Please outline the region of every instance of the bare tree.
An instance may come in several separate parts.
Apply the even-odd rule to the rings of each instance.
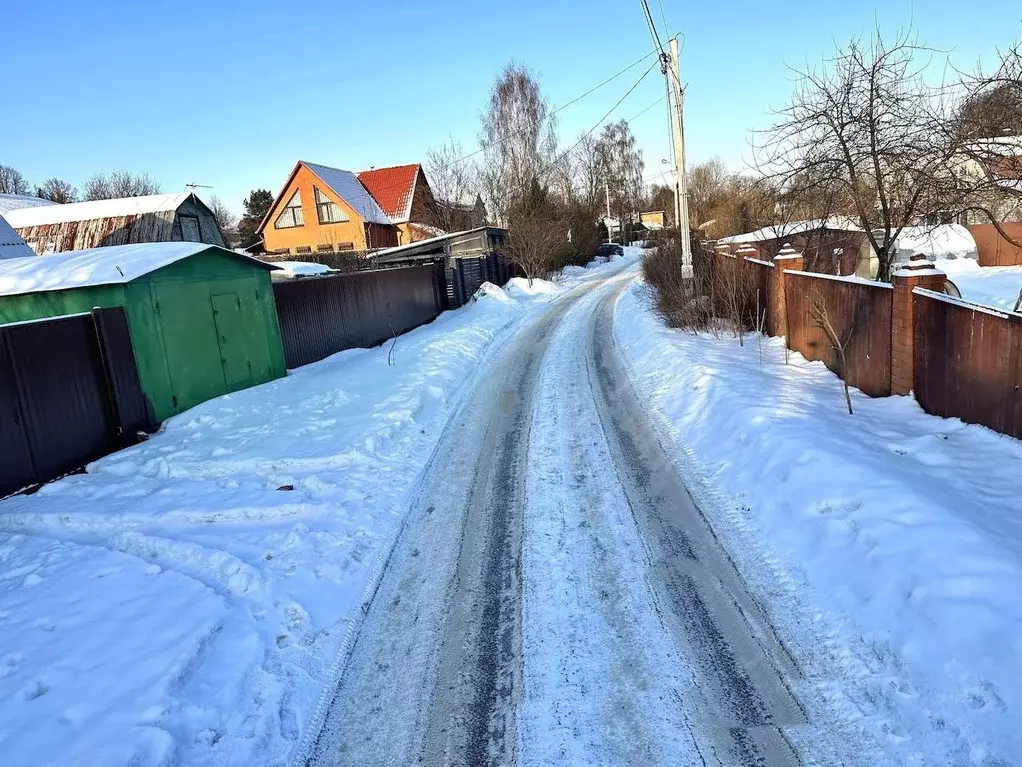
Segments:
[[[844,338],[839,337],[832,321],[825,301],[817,289],[813,289],[810,300],[810,313],[815,323],[823,330],[836,353],[838,364],[838,375],[842,382],[849,415],[853,414],[853,410],[849,385],[847,381],[846,348],[854,332],[854,325],[850,325]]]
[[[109,174],[97,174],[91,177],[86,183],[83,194],[83,199],[88,201],[151,195],[160,193],[160,185],[153,177],[147,174],[134,174],[130,172],[121,170],[116,170]]]
[[[228,247],[235,247],[237,243],[238,234],[237,230],[238,218],[223,200],[218,195],[212,195],[208,200],[207,204],[215,218]]]
[[[426,174],[436,202],[436,209],[432,213],[430,223],[445,231],[452,232],[466,227],[464,222],[471,217],[469,208],[474,202],[479,190],[478,173],[475,164],[464,160],[465,154],[460,143],[451,138],[448,142],[427,152],[426,159]]]
[[[68,182],[58,178],[53,177],[46,180],[41,186],[36,189],[36,196],[41,198],[46,199],[58,204],[65,204],[75,202],[77,198],[77,191],[73,185]]]
[[[511,210],[522,196],[529,193],[530,186],[549,165],[556,152],[555,121],[550,115],[549,105],[533,73],[523,66],[513,63],[506,67],[492,87],[488,106],[482,116],[481,144],[484,151],[480,179],[487,198],[491,214],[498,223],[507,223]]]
[[[24,176],[16,169],[10,166],[4,165],[0,165],[0,193],[7,194],[26,195],[30,193],[30,188],[28,183]]]
[[[903,228],[926,216],[941,215],[954,200],[943,199],[937,180],[942,180],[959,147],[949,139],[946,89],[926,84],[922,74],[935,52],[915,42],[907,33],[887,42],[878,31],[868,42],[857,38],[836,52],[836,56],[819,69],[797,71],[797,85],[789,105],[778,113],[778,120],[767,133],[765,164],[780,188],[799,189],[803,196],[816,189],[830,190],[855,216],[879,259],[879,279],[889,279],[897,239]]]
[[[597,151],[601,158],[612,209],[618,219],[623,239],[627,239],[635,213],[643,197],[643,179],[644,161],[627,121],[622,120],[604,126],[597,144]]]

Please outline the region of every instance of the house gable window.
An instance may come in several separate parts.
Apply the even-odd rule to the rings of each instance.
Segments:
[[[292,196],[282,211],[278,216],[274,224],[275,229],[291,228],[303,226],[304,222],[301,204],[300,192],[296,191]]]
[[[324,195],[318,187],[314,187],[315,198],[319,223],[323,224],[330,223],[338,223],[350,221],[350,219],[338,205]]]

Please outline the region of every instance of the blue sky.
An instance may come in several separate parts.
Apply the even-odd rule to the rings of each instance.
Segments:
[[[101,1],[94,3],[9,0],[4,9],[5,110],[0,119],[0,163],[17,166],[34,184],[54,175],[79,184],[94,172],[119,168],[153,174],[168,192],[192,182],[206,184],[239,212],[247,190],[261,186],[276,191],[297,158],[353,169],[421,161],[427,150],[453,136],[469,150],[477,148],[478,119],[493,79],[513,59],[533,68],[553,106],[566,103],[653,48],[638,0],[467,2],[278,3]],[[733,166],[748,158],[749,131],[769,124],[769,109],[783,104],[792,87],[788,66],[818,60],[838,42],[879,25],[887,31],[911,24],[925,42],[951,50],[958,66],[970,67],[1022,34],[1022,8],[1013,0],[856,3],[733,1],[707,4],[662,0],[669,30],[686,34],[682,78],[687,82],[686,129],[690,162],[718,156]],[[557,116],[564,141],[591,127],[630,87],[644,67],[638,67]],[[633,122],[651,178],[662,172],[669,147],[665,106],[657,106]],[[611,118],[632,117],[664,95],[663,78],[654,70]],[[663,25],[658,0],[650,0],[658,24]]]

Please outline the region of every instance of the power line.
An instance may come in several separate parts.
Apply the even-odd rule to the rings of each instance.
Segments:
[[[601,117],[599,121],[583,134],[573,146],[551,162],[549,166],[538,173],[537,177],[544,174],[551,169],[566,156],[572,152],[588,138],[629,96],[655,67],[655,63],[646,70],[624,95],[620,98],[610,110]],[[647,111],[652,105],[643,111]]]
[[[638,59],[570,101],[548,113],[545,120],[572,106],[616,79],[647,59],[657,51],[653,50],[646,53]],[[472,158],[495,146],[499,146],[531,129],[527,127],[520,130],[512,132],[499,141],[486,145],[475,151],[455,159],[436,168],[438,170],[445,170]],[[350,196],[353,201],[367,198],[375,200],[372,194],[368,190]],[[377,187],[377,192],[405,185],[400,181],[395,183]],[[652,66],[640,79],[644,78],[652,68]]]

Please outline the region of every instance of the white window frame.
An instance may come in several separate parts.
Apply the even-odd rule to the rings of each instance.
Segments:
[[[295,228],[304,226],[304,220],[301,202],[300,191],[296,190],[284,207],[274,222],[274,229],[280,229]]]
[[[317,213],[317,217],[320,224],[344,223],[350,221],[350,218],[339,205],[324,194],[318,187],[314,186],[314,190]],[[324,211],[328,213],[324,218]]]

